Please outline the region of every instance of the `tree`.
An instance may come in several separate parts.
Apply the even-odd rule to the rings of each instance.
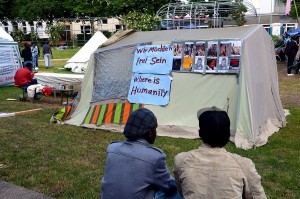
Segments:
[[[170,2],[169,0],[142,0],[138,1],[134,0],[112,0],[114,1],[110,1],[110,3],[107,8],[111,11],[111,15],[109,16],[117,16],[124,15],[130,12],[134,11],[143,13],[152,14],[154,15],[162,6]]]
[[[0,20],[5,20],[11,18],[13,18],[12,13],[12,8],[11,4],[15,1],[13,0],[0,0]]]
[[[50,0],[52,1],[46,0],[14,0],[12,3],[12,10],[13,18],[16,19],[20,19],[28,21],[44,21],[53,22],[54,19],[66,16],[68,16],[70,12],[62,6],[62,1],[60,0]]]
[[[245,18],[245,12],[247,12],[247,8],[246,7],[242,2],[241,0],[235,0],[236,3],[238,3],[237,9],[230,13],[229,16],[235,21],[238,26],[242,26],[247,22]]]
[[[296,19],[297,17],[297,13],[295,8],[294,1],[292,1],[291,4],[291,9],[289,15],[291,18]],[[298,13],[299,15],[300,7],[300,0],[295,0],[296,6]],[[286,3],[286,0],[283,0],[284,3]]]
[[[16,31],[11,32],[11,34],[10,34],[14,40],[15,41],[17,41],[21,43],[23,40],[24,42],[25,33],[23,31],[19,30],[14,30]]]
[[[149,14],[143,14],[139,12],[133,11],[132,11],[122,17],[122,21],[126,28],[127,29],[132,29],[142,31],[146,31],[153,30],[160,21],[158,21],[160,20],[154,17],[156,16]]]
[[[58,24],[52,25],[54,24],[47,24],[46,31],[46,33],[50,35],[49,39],[51,43],[55,45],[56,47],[58,42],[61,38],[60,32],[64,30],[65,28],[65,26]]]
[[[95,0],[91,1],[83,0],[64,0],[63,4],[64,8],[70,11],[70,16],[74,17],[99,16],[103,13],[105,13],[105,10],[107,6],[107,1],[101,0]]]

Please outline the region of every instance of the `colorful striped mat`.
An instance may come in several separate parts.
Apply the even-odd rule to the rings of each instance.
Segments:
[[[89,110],[84,120],[83,124],[94,124],[98,126],[102,124],[107,124],[111,123],[120,124],[125,124],[131,112],[140,108],[144,108],[144,104],[132,104],[128,102],[124,103],[115,103],[98,105],[94,106],[90,106]]]

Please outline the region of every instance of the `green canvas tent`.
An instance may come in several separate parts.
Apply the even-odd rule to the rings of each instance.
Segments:
[[[205,107],[216,106],[228,112],[231,120],[231,139],[237,147],[247,149],[266,144],[269,137],[286,124],[284,112],[279,95],[277,67],[272,39],[261,25],[213,29],[179,30],[174,30],[143,32],[124,31],[116,34],[97,50],[93,54],[90,59],[79,94],[73,105],[73,110],[66,123],[68,124],[93,128],[105,129],[122,132],[126,119],[132,110],[142,107],[152,110],[157,117],[159,125],[157,131],[159,136],[166,136],[188,138],[198,138],[198,121],[196,115],[197,110]],[[135,50],[139,44],[163,44],[186,41],[193,42],[200,41],[206,43],[214,40],[219,46],[221,42],[236,41],[241,41],[238,73],[216,73],[183,71],[172,71],[173,78],[171,86],[170,100],[168,106],[158,106],[143,104],[129,104],[127,99],[132,73],[132,67]]]

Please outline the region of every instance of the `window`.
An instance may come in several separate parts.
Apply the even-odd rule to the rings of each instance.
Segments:
[[[116,29],[117,30],[121,30],[122,29],[122,25],[115,25]]]
[[[19,30],[18,29],[18,24],[16,22],[12,22],[13,27],[13,31]]]
[[[81,28],[81,33],[86,34],[87,34],[91,33],[91,29],[90,25],[82,25]]]
[[[108,24],[108,20],[106,19],[102,19],[102,24]]]
[[[25,27],[27,26],[23,27],[23,32],[26,33],[27,33],[27,28]]]

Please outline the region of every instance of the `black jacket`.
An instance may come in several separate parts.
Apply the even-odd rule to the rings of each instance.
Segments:
[[[24,58],[24,61],[32,61],[32,53],[30,47],[27,48],[26,46],[22,51],[21,53],[21,57]]]

